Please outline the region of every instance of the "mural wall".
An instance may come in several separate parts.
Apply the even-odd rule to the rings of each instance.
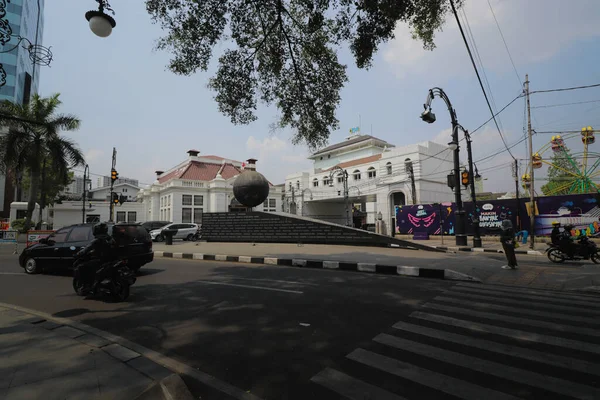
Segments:
[[[580,195],[550,196],[537,198],[535,203],[536,207],[535,230],[535,235],[550,235],[553,221],[557,221],[564,225],[569,223],[575,227],[575,233],[590,236],[600,236],[600,194],[582,194]],[[455,213],[456,208],[454,203],[396,206],[396,233],[401,234],[427,233],[431,235],[454,235]],[[475,215],[479,215],[480,225],[480,231],[482,235],[493,235],[498,234],[503,220],[507,219],[511,220],[516,231],[523,230],[530,231],[529,204],[528,199],[520,199],[518,205],[516,199],[479,202],[475,211],[471,202],[463,203],[467,217],[467,234],[473,234],[473,219]]]

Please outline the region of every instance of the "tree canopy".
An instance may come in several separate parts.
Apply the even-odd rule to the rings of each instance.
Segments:
[[[374,55],[381,45],[394,37],[394,30],[398,22],[407,24],[412,28],[413,38],[421,40],[426,49],[434,49],[434,33],[442,27],[446,16],[451,11],[450,0],[174,0],[146,0],[147,10],[152,17],[168,33],[158,41],[158,48],[172,52],[169,69],[176,74],[190,75],[199,70],[207,71],[215,48],[226,47],[219,56],[217,72],[210,80],[208,85],[214,92],[219,111],[230,118],[233,124],[247,124],[257,119],[255,111],[259,102],[276,105],[281,115],[276,124],[280,127],[291,127],[295,132],[293,143],[305,142],[312,150],[326,144],[331,130],[339,128],[335,113],[340,100],[340,91],[348,79],[345,67],[338,58],[338,49],[348,44],[358,68],[370,68]],[[465,0],[453,0],[458,8]]]

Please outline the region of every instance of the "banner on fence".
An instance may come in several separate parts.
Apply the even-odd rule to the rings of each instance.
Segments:
[[[600,236],[600,195],[593,193],[589,194],[557,196],[537,197],[535,203],[535,235],[549,235],[552,229],[552,222],[556,221],[564,225],[573,225],[577,235]],[[531,208],[529,199],[521,199],[517,205],[517,199],[508,199],[479,202],[475,211],[472,202],[465,202],[464,207],[467,220],[467,234],[473,234],[473,222],[475,218],[479,218],[481,234],[498,234],[503,220],[511,220],[516,231],[523,230],[530,232],[530,212]],[[403,234],[426,233],[430,235],[453,235],[454,231],[456,207],[454,203],[442,203],[440,204],[406,205],[396,207],[396,233]]]
[[[54,231],[50,230],[33,230],[27,232],[27,247],[31,246],[31,245],[39,243],[39,239],[46,238],[51,235]]]
[[[17,242],[17,238],[18,232],[14,230],[1,230],[0,233],[0,243],[15,243]]]
[[[4,231],[9,230],[10,222],[7,220],[0,220],[0,231]]]

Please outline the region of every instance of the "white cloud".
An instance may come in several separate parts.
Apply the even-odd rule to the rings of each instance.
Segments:
[[[492,6],[517,67],[550,59],[555,56],[563,49],[576,40],[600,36],[600,31],[597,27],[600,11],[597,0],[566,1],[562,0],[534,0],[520,1],[492,0]],[[473,73],[468,55],[454,17],[449,14],[443,31],[436,34],[435,42],[437,47],[434,51],[423,50],[421,41],[412,39],[409,27],[405,24],[399,24],[395,31],[395,39],[389,43],[383,53],[384,59],[395,69],[398,76],[403,77],[412,74],[419,74],[435,76],[441,73],[454,76]],[[469,25],[466,24],[459,10],[464,31],[471,30],[486,69],[502,72],[512,69],[503,43],[487,1],[481,0],[465,1],[465,11]]]
[[[263,166],[262,172],[266,174],[268,179],[274,183],[283,183],[286,175],[308,169],[311,164],[307,159],[308,155],[305,148],[300,146],[294,146],[276,136],[271,136],[260,139],[251,136],[247,139],[246,146],[248,151],[255,154]]]

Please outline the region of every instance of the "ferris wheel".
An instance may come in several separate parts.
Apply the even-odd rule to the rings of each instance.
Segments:
[[[579,194],[599,191],[600,183],[600,153],[591,151],[590,147],[595,141],[594,131],[592,126],[582,128],[581,133],[570,133],[552,136],[550,141],[532,155],[532,163],[533,169],[541,169],[545,164],[554,169],[562,175],[561,179],[551,183],[546,189],[544,195],[554,195],[560,193]],[[530,165],[521,177],[523,187],[529,191],[531,184]],[[575,145],[578,137],[583,144],[583,152],[574,152],[570,151]],[[567,144],[573,143],[572,148]],[[555,161],[562,159],[562,163]]]

